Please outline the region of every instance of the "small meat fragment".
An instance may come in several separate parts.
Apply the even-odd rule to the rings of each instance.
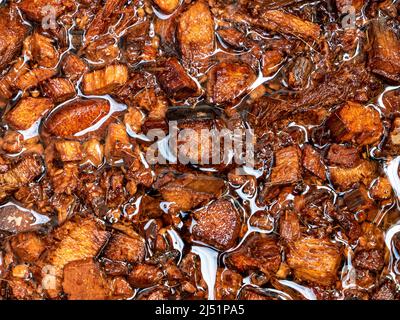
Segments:
[[[99,224],[95,220],[88,218],[74,222],[70,220],[56,230],[55,236],[60,237],[59,241],[54,244],[48,254],[47,261],[54,266],[61,269],[69,262],[95,257],[108,239],[109,233],[103,230]]]
[[[22,99],[11,111],[6,114],[5,118],[8,123],[14,128],[18,130],[27,130],[49,110],[53,108],[53,104],[51,100],[46,98],[36,98],[28,97]]]
[[[374,183],[371,188],[370,190],[370,194],[373,199],[378,200],[383,200],[388,199],[392,196],[393,190],[391,185],[388,179],[384,177],[379,177]]]
[[[64,269],[64,276],[62,285],[64,293],[68,295],[68,300],[105,300],[109,298],[111,294],[111,290],[104,275],[101,271],[99,265],[91,259],[74,261],[67,264]]]
[[[122,277],[115,277],[111,282],[111,287],[113,299],[128,299],[134,296],[134,291],[126,280]]]
[[[53,44],[53,40],[40,34],[36,32],[31,36],[24,41],[24,51],[27,56],[32,58],[34,62],[35,62],[40,66],[48,68],[53,68],[58,64],[59,54]]]
[[[120,54],[120,50],[118,46],[118,40],[111,36],[106,36],[94,41],[89,43],[85,51],[85,55],[87,62],[91,64],[96,66],[96,68],[100,68],[112,63],[117,60]]]
[[[60,103],[72,98],[76,95],[76,91],[74,86],[69,79],[61,78],[53,78],[55,79],[50,79],[42,84],[42,88],[45,96],[50,98],[55,103]]]
[[[289,246],[289,252],[287,258],[287,262],[289,266],[294,272],[296,278],[303,281],[308,281],[323,286],[332,286],[337,279],[337,273],[341,260],[341,256],[339,248],[336,245],[325,239],[318,239],[307,237],[296,241]]]
[[[350,146],[339,145],[337,144],[332,144],[330,148],[327,156],[327,160],[328,160],[330,165],[336,165],[342,167],[349,168],[353,168],[360,164],[361,159],[357,148]]]
[[[16,81],[20,76],[28,71],[28,67],[26,62],[24,58],[20,57],[10,69],[4,76],[0,78],[0,104],[5,104],[13,95],[16,89],[15,84]]]
[[[100,10],[98,11],[96,15],[91,22],[86,32],[85,37],[85,42],[87,43],[94,38],[105,33],[113,21],[113,16],[123,8],[121,7],[125,4],[126,0],[107,0],[105,4],[101,6]]]
[[[268,296],[263,292],[260,290],[256,290],[258,289],[250,287],[246,287],[240,291],[240,295],[239,299],[242,300],[247,300],[251,301],[252,300],[258,301],[265,300],[273,300],[272,298]]]
[[[62,69],[64,73],[67,78],[74,82],[75,81],[79,79],[88,69],[87,65],[85,63],[82,59],[77,56],[73,54],[67,54],[63,60],[61,64]]]
[[[153,265],[145,264],[136,265],[128,277],[128,280],[131,285],[136,288],[146,288],[151,287],[158,284],[163,278],[163,273],[159,267]]]
[[[264,77],[267,77],[273,75],[278,69],[284,58],[281,52],[277,50],[268,50],[263,53],[262,68],[263,73]]]
[[[165,13],[170,14],[174,12],[176,10],[180,3],[180,0],[153,0],[156,5]]]
[[[222,193],[224,186],[224,180],[212,177],[200,175],[197,176],[193,175],[187,175],[174,180],[160,187],[159,190],[164,200],[171,203],[169,209],[170,212],[186,211],[207,203],[211,200],[218,197]]]
[[[202,0],[197,0],[189,6],[189,7],[180,17],[178,22],[177,35],[179,42],[181,52],[185,60],[191,62],[206,58],[212,54],[214,50],[214,44],[215,38],[213,17],[206,1]]]
[[[1,148],[3,150],[7,153],[14,154],[16,154],[22,151],[23,147],[24,138],[22,134],[18,132],[10,130],[8,130],[5,134],[3,138],[0,142]]]
[[[11,166],[9,170],[4,173],[0,174],[0,199],[3,199],[7,194],[20,188],[26,185],[31,182],[36,178],[40,176],[44,172],[43,163],[41,157],[36,154],[29,154]]]
[[[144,117],[141,111],[137,108],[133,107],[129,107],[127,112],[124,116],[124,124],[128,126],[136,133],[140,133],[144,121]]]
[[[82,146],[83,158],[83,163],[86,164],[90,164],[96,167],[100,167],[103,163],[104,153],[103,146],[98,139],[93,138],[84,142]]]
[[[356,10],[356,12],[359,12],[367,1],[363,0],[335,0],[336,6],[336,7],[340,13],[347,13],[351,12],[348,10]]]
[[[31,263],[37,261],[42,253],[46,250],[46,244],[44,240],[35,233],[31,232],[26,233],[21,233],[11,239],[11,247],[14,252],[22,261]]]
[[[298,182],[302,178],[301,163],[301,153],[300,149],[296,146],[290,146],[276,152],[275,157],[275,166],[273,167],[270,179],[270,185],[282,185],[294,183]]]
[[[374,249],[376,250],[364,250],[357,252],[354,258],[353,262],[355,267],[364,269],[377,272],[381,270],[384,266],[384,256],[382,250],[378,250]]]
[[[371,29],[372,35],[372,50],[370,51],[369,64],[372,71],[373,72],[390,80],[398,82],[400,81],[400,40],[393,29],[383,17],[372,21],[372,25]]]
[[[227,200],[217,200],[207,207],[195,212],[194,214],[196,222],[192,230],[193,235],[195,239],[200,240],[221,250],[226,250],[234,246],[239,235],[240,229],[240,216],[237,210],[231,202]]]
[[[226,269],[219,268],[217,272],[215,288],[215,296],[217,300],[236,300],[238,292],[241,287],[242,283],[242,276],[236,272]]]
[[[74,1],[68,0],[22,0],[18,5],[18,7],[22,12],[26,14],[28,18],[33,20],[39,23],[43,22],[44,23],[50,23],[48,18],[47,18],[50,14],[55,15],[55,19],[59,16],[64,12],[73,8],[74,6]]]
[[[393,282],[389,280],[385,280],[380,286],[374,293],[371,298],[373,299],[371,300],[395,300],[396,286]]]
[[[157,69],[156,73],[158,82],[165,93],[170,97],[177,100],[183,100],[196,95],[198,92],[197,83],[187,74],[185,70],[176,58],[169,58],[157,65]]]
[[[108,160],[124,158],[124,155],[132,153],[132,145],[129,140],[129,138],[124,125],[120,123],[113,123],[109,125],[104,150],[105,155]]]
[[[349,189],[354,185],[358,183],[363,183],[366,187],[371,183],[376,176],[377,164],[376,162],[365,160],[361,160],[357,166],[353,168],[331,167],[329,169],[330,174],[330,178],[334,186],[338,187],[343,190]]]
[[[66,140],[60,140],[55,142],[55,148],[58,154],[60,160],[64,162],[74,161],[78,161],[82,159],[82,155],[81,146],[80,142],[76,141]]]
[[[362,145],[370,145],[378,143],[383,133],[383,126],[380,119],[379,113],[371,107],[365,107],[360,104],[349,101],[329,118],[327,124],[331,134],[337,141],[344,142],[350,142]]]
[[[239,248],[227,255],[227,261],[228,265],[242,273],[250,271],[262,271],[266,276],[274,274],[278,271],[281,262],[281,255],[279,246],[278,246],[275,238],[265,235],[257,233],[252,233]]]
[[[8,282],[9,287],[11,290],[11,296],[13,299],[20,300],[38,300],[42,298],[40,294],[38,293],[36,285],[31,281],[27,281],[23,279],[14,278],[9,281]]]
[[[321,156],[312,146],[308,145],[307,144],[304,148],[303,153],[303,167],[305,168],[318,177],[323,180],[327,179],[326,178],[326,169],[322,161],[322,157]]]
[[[28,31],[27,26],[23,24],[19,15],[17,11],[12,7],[0,9],[0,30],[2,30],[0,37],[0,72],[12,61],[19,52],[21,50],[23,41]]]
[[[90,73],[85,74],[83,80],[83,92],[88,95],[103,95],[111,93],[115,89],[120,86],[124,85],[128,80],[128,68],[124,65],[110,65],[103,69],[94,71]]]
[[[51,69],[35,68],[19,76],[16,81],[15,85],[18,89],[23,90],[27,90],[37,86],[44,81],[47,80],[52,77],[56,74],[56,69]]]
[[[104,252],[104,256],[109,259],[115,261],[122,261],[132,263],[139,263],[143,262],[145,255],[145,243],[143,239],[139,236],[134,238],[123,234],[119,233],[112,236]]]
[[[223,42],[232,47],[238,50],[246,48],[248,44],[248,40],[247,40],[245,35],[241,32],[235,28],[222,28],[224,29],[219,29],[217,32],[219,37],[223,40]]]
[[[230,63],[222,62],[210,70],[209,75],[209,79],[207,85],[207,95],[211,103],[221,104],[228,103],[232,103],[246,92],[256,79],[256,76],[254,72],[248,65],[237,63]]]
[[[281,216],[279,222],[279,232],[281,239],[283,239],[288,242],[295,241],[299,239],[301,234],[300,227],[300,223],[296,213],[289,211],[285,211]]]
[[[296,16],[285,12],[280,10],[268,10],[262,13],[260,21],[262,21],[261,25],[265,28],[271,30],[294,35],[300,37],[304,39],[308,39],[312,40],[319,41],[320,33],[320,29],[319,25],[308,21],[303,20]]]
[[[78,99],[63,106],[52,113],[46,120],[43,125],[43,133],[58,137],[71,137],[78,133],[95,125],[103,119],[110,111],[110,105],[108,101],[103,99],[94,99],[86,100]]]
[[[10,202],[0,207],[0,230],[12,233],[17,233],[33,231],[40,229],[40,228],[51,220],[46,216],[38,213],[33,210],[29,210],[18,206]]]

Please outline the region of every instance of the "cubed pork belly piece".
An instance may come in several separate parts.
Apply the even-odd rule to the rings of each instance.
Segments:
[[[393,28],[385,19],[381,18],[382,19],[376,19],[372,21],[371,29],[372,37],[372,50],[370,51],[369,64],[373,72],[395,82],[400,82],[400,40]]]
[[[80,142],[76,141],[68,140],[59,140],[55,142],[55,149],[58,154],[59,159],[64,162],[74,161],[78,161],[82,159],[82,153],[81,146]]]
[[[316,176],[323,180],[327,179],[326,178],[326,168],[323,162],[323,159],[320,153],[314,149],[311,145],[306,145],[303,150],[303,161],[302,163],[304,168],[305,168]]]
[[[85,50],[85,56],[86,60],[90,65],[94,65],[97,69],[105,66],[112,63],[117,60],[120,54],[120,50],[118,44],[118,40],[111,36],[105,36],[94,41],[89,43]]]
[[[180,3],[180,0],[153,0],[153,1],[157,6],[159,8],[165,13],[170,14],[174,12],[178,7]]]
[[[57,50],[53,44],[53,40],[45,36],[44,36],[37,32],[36,31],[33,35],[28,37],[24,42],[24,53],[40,66],[48,68],[53,68],[57,65],[59,58],[59,54]]]
[[[318,239],[309,237],[305,237],[292,243],[289,247],[289,252],[287,258],[287,262],[289,266],[293,271],[296,278],[302,281],[310,282],[322,286],[332,286],[338,278],[337,273],[341,260],[341,255],[340,250],[337,245],[326,239]]]
[[[171,203],[169,208],[170,212],[187,211],[207,203],[211,200],[221,195],[225,185],[223,180],[218,178],[205,176],[206,175],[187,175],[170,180],[170,182],[163,185],[158,188],[164,200]]]
[[[236,300],[237,295],[242,285],[242,276],[236,272],[226,269],[219,268],[217,272],[215,288],[215,296],[217,300]]]
[[[288,184],[295,183],[301,180],[302,176],[301,159],[301,150],[296,146],[290,146],[277,151],[275,155],[275,165],[272,170],[269,183],[272,185],[283,185]]]
[[[65,56],[63,60],[62,59],[61,66],[62,70],[67,78],[74,82],[75,81],[79,79],[87,70],[88,72],[88,68],[84,61],[76,55],[70,53],[66,55]]]
[[[40,257],[42,253],[46,250],[47,246],[45,240],[36,233],[32,232],[25,233],[21,233],[17,235],[11,239],[11,246],[13,251],[22,261],[32,263],[37,261]]]
[[[51,220],[46,216],[31,210],[20,207],[13,203],[9,202],[0,208],[0,230],[5,231],[11,233],[17,233],[35,231],[41,228],[47,224]]]
[[[66,11],[72,9],[75,5],[73,1],[69,0],[22,0],[18,5],[18,7],[28,18],[40,23],[44,18],[50,14],[55,14],[56,18]]]
[[[69,221],[57,229],[55,231],[54,237],[58,240],[53,245],[49,251],[46,259],[48,263],[60,269],[63,269],[65,265],[71,262],[95,257],[106,243],[109,237],[109,233],[105,231],[103,226],[92,218],[86,218],[76,221]]]
[[[334,186],[338,187],[342,190],[348,189],[358,183],[362,183],[367,187],[373,181],[376,176],[378,166],[376,162],[368,160],[362,160],[355,167],[349,168],[344,167],[334,166],[329,167],[330,178]]]
[[[394,282],[389,280],[385,280],[373,294],[371,298],[373,300],[395,300],[396,288],[396,286]]]
[[[135,288],[146,288],[154,286],[160,283],[163,277],[163,273],[160,267],[154,265],[146,264],[140,264],[135,266],[129,275],[128,278],[129,283]]]
[[[365,107],[357,103],[349,101],[328,119],[327,125],[333,138],[340,142],[349,142],[361,145],[373,145],[380,141],[383,134],[383,126],[378,112],[370,107]]]
[[[384,254],[382,250],[373,249],[371,250],[362,250],[356,253],[353,262],[355,267],[372,271],[377,272],[381,271],[384,266]]]
[[[20,102],[12,109],[8,112],[6,116],[6,120],[14,129],[21,130],[26,130],[32,127],[32,125],[42,117],[45,113],[53,108],[53,103],[50,99],[44,98],[36,98],[28,97],[20,100]]]
[[[338,166],[346,168],[351,168],[355,167],[360,164],[361,158],[359,154],[359,150],[353,146],[349,146],[336,144],[332,144],[329,149],[326,159],[327,159],[330,165],[334,166]]]
[[[94,138],[91,138],[83,143],[82,145],[83,159],[82,163],[84,164],[88,164],[92,165],[96,167],[100,167],[103,163],[104,153],[104,148],[103,146],[98,139]]]
[[[45,96],[50,98],[55,103],[60,103],[72,98],[76,95],[76,91],[74,86],[70,80],[65,78],[53,78],[55,79],[50,79],[42,84],[42,88]]]
[[[23,41],[28,31],[27,26],[23,24],[21,19],[17,11],[12,7],[8,7],[0,9],[0,28],[2,31],[0,37],[0,71],[2,71],[15,57],[20,51],[22,47]]]
[[[64,268],[64,273],[62,286],[64,292],[67,296],[68,300],[105,300],[110,298],[111,292],[110,284],[108,283],[106,278],[99,266],[93,259],[89,258],[88,259],[69,262]]]
[[[226,250],[234,246],[239,235],[240,231],[240,216],[238,211],[230,201],[226,200],[218,200],[204,208],[194,212],[194,216],[196,220],[196,223],[193,228],[192,231],[194,238],[222,250]]]
[[[35,68],[25,73],[20,75],[17,79],[15,85],[18,89],[23,90],[27,90],[36,87],[44,81],[49,79],[55,75],[57,70],[53,69]]]
[[[202,0],[196,0],[194,3],[190,4],[188,8],[180,17],[178,22],[177,35],[181,52],[184,59],[190,63],[196,63],[198,59],[205,59],[213,53],[215,40],[214,24],[213,17],[206,1]]]
[[[110,112],[110,105],[108,101],[103,99],[89,99],[85,100],[81,99],[77,99],[64,105],[53,112],[50,115],[43,124],[42,134],[58,137],[73,137],[74,135],[95,125],[105,117]]]
[[[0,199],[4,198],[8,194],[28,184],[41,175],[44,171],[43,162],[40,156],[36,154],[32,153],[25,156],[21,159],[11,166],[11,168],[5,172],[0,174]]]
[[[250,87],[256,79],[256,76],[254,72],[248,65],[240,63],[236,63],[222,62],[210,70],[209,75],[209,79],[207,85],[207,95],[210,102],[218,104],[230,103],[234,103],[235,100],[239,98],[248,91]]]
[[[88,95],[101,95],[108,94],[120,86],[124,85],[128,80],[128,71],[126,65],[110,65],[103,69],[94,71],[90,73],[85,74],[83,80],[83,92]]]
[[[279,221],[279,232],[281,239],[282,239],[288,242],[295,241],[299,239],[301,234],[300,226],[300,222],[298,217],[296,213],[287,210],[281,214]]]
[[[183,100],[198,94],[198,90],[196,82],[187,74],[185,70],[176,58],[169,58],[164,61],[158,62],[156,74],[158,82],[165,93],[170,97],[177,100]]]
[[[139,263],[143,262],[145,255],[145,244],[144,240],[138,234],[135,238],[121,233],[117,233],[112,236],[106,247],[104,251],[104,257],[114,261],[122,261],[130,263]]]
[[[224,43],[238,50],[243,49],[247,46],[249,41],[246,38],[244,34],[235,28],[231,28],[230,27],[226,28],[222,28],[217,31],[218,36],[222,39]]]
[[[234,251],[227,254],[226,261],[231,268],[245,274],[250,271],[260,271],[269,276],[273,275],[278,271],[281,261],[281,254],[280,249],[275,238],[271,236],[257,233],[252,233],[246,239],[239,248]]]
[[[108,126],[108,131],[105,143],[104,151],[106,158],[110,161],[114,159],[119,160],[123,158],[128,154],[132,154],[133,150],[133,146],[130,142],[128,134],[127,134],[125,126],[121,123],[113,123]]]
[[[12,131],[10,130],[5,133],[4,137],[0,140],[0,143],[1,149],[7,153],[14,154],[21,152],[23,148],[24,138],[22,134],[16,131]]]

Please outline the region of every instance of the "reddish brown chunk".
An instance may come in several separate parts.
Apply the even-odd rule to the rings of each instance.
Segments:
[[[19,234],[13,238],[12,238],[11,242],[11,246],[13,250],[22,261],[27,262],[34,262],[38,260],[40,256],[46,249],[46,244],[44,240],[35,233],[31,232],[29,233],[23,233]]]
[[[276,152],[275,157],[275,166],[273,167],[270,179],[270,185],[283,185],[298,182],[302,178],[301,165],[301,153],[300,149],[296,146],[291,146],[280,150]]]
[[[357,148],[351,146],[347,146],[334,144],[329,148],[328,156],[327,154],[327,159],[331,165],[336,165],[342,167],[351,168],[355,167],[359,164],[361,159]]]
[[[381,270],[384,266],[384,259],[383,252],[380,250],[363,250],[356,253],[354,260],[354,265],[358,268],[366,269],[371,271],[375,271],[377,272]]]
[[[205,208],[195,212],[195,218],[197,222],[193,228],[193,234],[195,238],[222,250],[226,250],[234,246],[239,235],[240,229],[240,217],[238,211],[230,201],[226,200],[218,200]]]
[[[104,252],[104,256],[109,259],[117,261],[123,261],[131,263],[139,263],[143,261],[145,256],[145,243],[143,239],[138,236],[135,238],[119,233],[112,236]]]
[[[161,87],[167,95],[174,99],[179,100],[183,100],[196,95],[198,91],[197,85],[195,81],[187,74],[185,70],[176,58],[170,58],[158,64],[156,73],[158,81]]]
[[[46,134],[59,137],[69,137],[89,128],[99,122],[104,117],[107,115],[110,109],[110,105],[107,100],[97,99],[83,100],[79,99],[64,105],[55,111],[48,117],[43,125],[43,129]]]
[[[151,265],[146,264],[136,265],[128,277],[128,280],[131,285],[136,288],[145,288],[153,286],[159,283],[163,277],[163,274],[159,267]]]
[[[215,296],[217,300],[235,300],[239,290],[242,284],[242,276],[236,272],[226,269],[219,268],[217,274],[216,278],[215,291]]]
[[[231,103],[236,99],[240,98],[244,94],[245,94],[256,79],[256,76],[254,72],[248,65],[237,63],[230,63],[222,62],[210,70],[209,74],[209,78],[207,86],[207,95],[210,102],[218,104]]]
[[[20,130],[27,130],[49,110],[53,108],[53,104],[51,100],[46,98],[35,98],[29,97],[21,100],[11,111],[7,113],[6,117],[6,121],[14,128]]]
[[[49,80],[42,84],[42,88],[45,96],[46,96],[53,100],[54,103],[60,103],[72,98],[76,95],[76,91],[74,86],[69,79],[61,78],[55,78]]]
[[[350,142],[362,145],[370,145],[378,143],[383,133],[383,127],[380,118],[379,113],[371,107],[365,107],[360,104],[349,101],[329,118],[327,124],[332,136],[338,141],[343,142]]]
[[[105,277],[101,271],[97,263],[90,259],[74,261],[67,264],[64,269],[64,276],[62,285],[63,287],[63,291],[66,293],[69,300],[104,300],[109,298],[111,291]]]
[[[275,238],[269,236],[253,233],[245,241],[238,249],[227,255],[227,262],[232,268],[237,270],[240,272],[245,272],[257,270],[261,271],[267,275],[272,275],[278,271],[281,261],[281,254]]]
[[[306,145],[303,151],[303,166],[312,173],[321,179],[325,180],[326,178],[326,169],[322,161],[322,157],[314,148],[309,145]]]
[[[296,241],[289,247],[289,253],[287,257],[287,262],[290,268],[293,269],[296,278],[303,281],[308,281],[323,286],[331,286],[337,279],[337,273],[341,260],[341,256],[339,248],[334,244],[329,241],[324,239],[308,238],[303,238]]]

